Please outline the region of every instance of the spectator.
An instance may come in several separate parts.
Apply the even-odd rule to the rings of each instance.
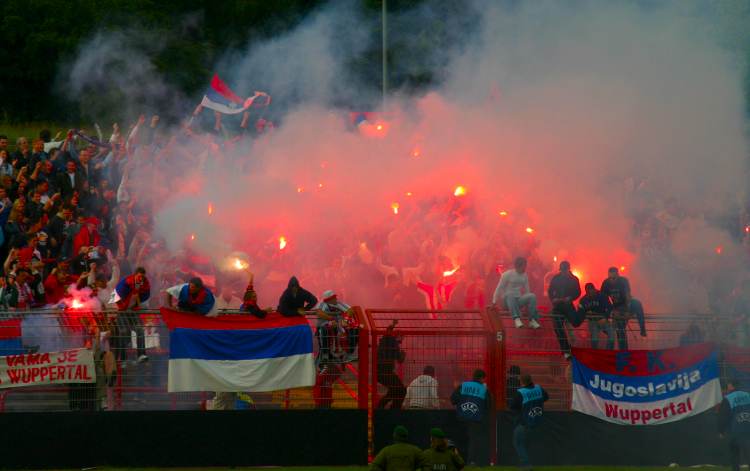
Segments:
[[[180,284],[172,287],[167,290],[168,296],[167,300],[169,307],[173,307],[174,300],[177,300],[177,308],[184,311],[197,313],[204,315],[209,315],[214,307],[215,301],[213,293],[206,287],[205,287],[201,278],[195,277],[190,279],[189,283]]]
[[[86,247],[90,247],[94,248],[99,246],[101,241],[101,237],[97,229],[99,222],[97,218],[86,218],[85,223],[74,237],[73,242],[73,253],[80,253],[81,248]],[[99,254],[96,251],[94,258]]]
[[[481,368],[474,371],[472,380],[463,383],[451,394],[451,402],[456,408],[458,419],[465,424],[468,439],[467,458],[470,464],[482,466],[487,465],[489,461],[487,446],[489,441],[486,421],[492,409],[492,399],[485,382],[486,374]]]
[[[4,151],[8,151],[8,137],[5,135],[0,135],[0,152]]]
[[[9,281],[8,292],[8,305],[16,310],[29,310],[35,302],[33,291],[28,282],[31,278],[30,272],[24,268],[18,268],[14,273],[10,273],[8,277]]]
[[[527,444],[529,436],[542,421],[544,413],[544,404],[549,398],[547,392],[540,386],[533,383],[530,375],[524,373],[521,377],[522,386],[516,393],[514,397],[511,409],[517,413],[516,422],[513,433],[513,445],[518,456],[520,468],[530,470],[530,460],[527,448]]]
[[[249,313],[261,319],[266,317],[267,313],[273,312],[273,308],[262,309],[258,307],[257,294],[254,288],[253,282],[254,280],[254,275],[250,272],[250,278],[243,297],[243,302],[240,307],[240,311]]]
[[[612,306],[608,298],[598,291],[593,283],[587,283],[585,286],[585,296],[579,301],[579,315],[586,318],[588,321],[591,344],[591,348],[598,349],[599,334],[604,333],[607,337],[607,346],[606,348],[610,350],[614,348],[614,333],[610,321],[610,317]]]
[[[608,278],[603,281],[601,289],[602,294],[606,296],[611,300],[612,306],[612,316],[614,320],[614,325],[618,340],[618,348],[622,350],[628,349],[627,329],[627,325],[630,318],[635,315],[638,321],[640,329],[640,335],[644,337],[647,335],[646,330],[644,312],[641,302],[636,299],[632,298],[630,286],[628,279],[619,275],[619,271],[615,266],[608,269]]]
[[[118,312],[116,323],[116,334],[112,340],[112,346],[116,359],[123,362],[127,361],[127,347],[131,340],[131,331],[135,331],[136,337],[136,350],[137,362],[141,363],[150,360],[146,354],[144,325],[138,311],[150,297],[150,283],[146,275],[146,270],[142,267],[137,267],[134,273],[120,280],[115,287],[109,300],[108,304],[116,304]]]
[[[552,313],[554,325],[554,330],[560,346],[561,351],[564,355],[566,359],[570,359],[570,345],[565,326],[565,321],[569,322],[573,327],[578,327],[583,321],[583,317],[578,315],[573,303],[581,295],[580,282],[578,278],[571,273],[569,261],[562,261],[559,266],[560,272],[551,279],[548,291],[548,296],[553,305]]]
[[[456,448],[449,450],[445,435],[442,429],[438,428],[432,428],[430,432],[431,442],[430,449],[423,451],[424,459],[424,471],[459,471],[464,468],[465,463],[458,452]]]
[[[720,437],[727,437],[729,441],[730,460],[732,471],[739,471],[742,452],[744,451],[746,463],[750,463],[750,418],[750,394],[744,390],[738,380],[730,379],[727,383],[727,393],[720,405],[718,425]]]
[[[58,174],[56,186],[66,201],[75,194],[82,195],[84,190],[84,178],[78,170],[75,161],[70,160],[65,165],[65,172]]]
[[[526,305],[529,319],[529,326],[534,329],[539,329],[536,295],[530,291],[528,276],[526,273],[527,263],[526,258],[520,257],[515,260],[514,269],[508,270],[503,273],[493,295],[493,307],[497,308],[501,300],[510,311],[512,317],[516,328],[520,328],[525,327],[520,317],[521,315],[520,309]]]
[[[435,368],[430,365],[424,367],[422,375],[417,376],[410,384],[407,388],[405,399],[406,408],[413,409],[436,409],[440,408],[440,401],[438,397],[438,382],[435,377]]]
[[[386,387],[388,392],[378,401],[377,408],[385,408],[390,403],[392,409],[401,409],[406,393],[406,389],[396,371],[396,363],[403,363],[406,354],[401,348],[401,341],[398,335],[394,330],[397,323],[396,319],[392,324],[388,326],[385,334],[381,339],[377,347],[377,379],[378,383]]]
[[[19,137],[16,141],[16,151],[12,154],[11,159],[15,168],[20,169],[27,166],[31,156],[28,140],[26,137]]]
[[[333,352],[338,349],[339,332],[346,334],[347,344],[343,350],[347,357],[347,361],[355,361],[357,358],[357,349],[359,333],[358,323],[356,314],[350,306],[338,300],[337,294],[332,290],[327,290],[322,294],[323,300],[318,306],[317,310],[319,318],[318,327],[319,333],[321,326],[329,326],[323,331],[334,335],[329,335],[325,337],[321,336],[321,347],[326,348],[329,352]]]
[[[685,346],[703,343],[705,337],[703,332],[696,322],[692,322],[687,330],[680,338],[679,346]]]
[[[283,293],[279,301],[279,305],[277,311],[284,316],[289,317],[300,315],[304,316],[306,311],[312,310],[316,306],[318,302],[317,298],[311,293],[300,286],[298,279],[293,275],[289,281],[287,289]]]
[[[375,471],[413,471],[423,469],[425,463],[422,451],[417,447],[408,443],[409,434],[407,429],[403,426],[399,425],[394,428],[393,436],[394,444],[385,447],[377,454],[370,466],[370,470]]]
[[[14,170],[10,159],[8,149],[0,149],[0,176],[8,176],[13,177]]]

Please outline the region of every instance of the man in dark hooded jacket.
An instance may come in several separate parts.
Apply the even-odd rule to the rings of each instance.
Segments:
[[[300,315],[304,315],[305,311],[311,310],[317,305],[318,301],[314,295],[300,286],[298,279],[293,275],[289,281],[287,288],[280,297],[279,304],[277,311],[284,316],[289,317]]]

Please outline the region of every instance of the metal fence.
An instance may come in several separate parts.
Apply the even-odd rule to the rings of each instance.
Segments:
[[[267,393],[238,392],[232,399],[232,407],[238,409],[343,408],[451,408],[450,397],[457,385],[470,378],[475,369],[484,369],[498,409],[504,409],[518,384],[518,373],[529,373],[550,392],[549,410],[568,410],[571,402],[571,364],[562,354],[549,312],[542,315],[541,329],[515,328],[508,313],[483,311],[363,310],[356,308],[358,328],[325,329],[314,314],[307,315],[313,332],[318,373],[315,387]],[[95,352],[97,379],[95,384],[63,385],[0,389],[0,411],[129,410],[196,410],[216,408],[213,392],[167,393],[169,334],[157,311],[91,313],[78,311],[49,311],[0,312],[0,355],[28,352],[52,352],[81,347],[91,348]],[[647,337],[641,336],[635,320],[631,320],[626,330],[630,349],[657,349],[707,341],[717,343],[725,353],[731,347],[750,347],[750,322],[747,317],[731,318],[703,315],[652,315],[647,316]],[[585,322],[577,328],[565,327],[573,347],[591,347],[589,325]],[[732,360],[750,362],[748,350],[731,349]],[[610,337],[600,333],[597,347],[608,348]],[[424,377],[425,371],[433,371],[434,382]],[[388,328],[396,319],[398,323],[392,333]]]

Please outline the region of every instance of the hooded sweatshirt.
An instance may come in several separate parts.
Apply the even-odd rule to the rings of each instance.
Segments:
[[[318,302],[317,298],[310,292],[300,287],[299,281],[294,276],[290,278],[287,289],[282,294],[279,301],[278,312],[284,316],[289,317],[298,315],[298,311],[300,308],[306,311],[314,308]],[[291,288],[298,287],[296,295],[294,295]]]

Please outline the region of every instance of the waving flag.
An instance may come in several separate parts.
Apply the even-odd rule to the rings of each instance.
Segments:
[[[589,349],[573,349],[573,409],[609,422],[625,425],[656,425],[676,421],[704,412],[719,403],[722,399],[719,377],[718,352],[710,343],[663,350],[606,351]]]
[[[225,114],[237,114],[244,111],[251,106],[256,98],[260,96],[268,96],[260,92],[256,92],[254,96],[244,99],[235,94],[226,83],[221,80],[216,73],[212,79],[210,86],[206,92],[198,109],[203,107]]]
[[[250,316],[230,315],[211,318],[162,308],[160,312],[170,331],[170,349],[168,383],[168,392],[201,391],[231,392],[236,391],[263,392],[311,386],[315,383],[312,330],[304,317],[287,318],[273,313],[263,320]]]

